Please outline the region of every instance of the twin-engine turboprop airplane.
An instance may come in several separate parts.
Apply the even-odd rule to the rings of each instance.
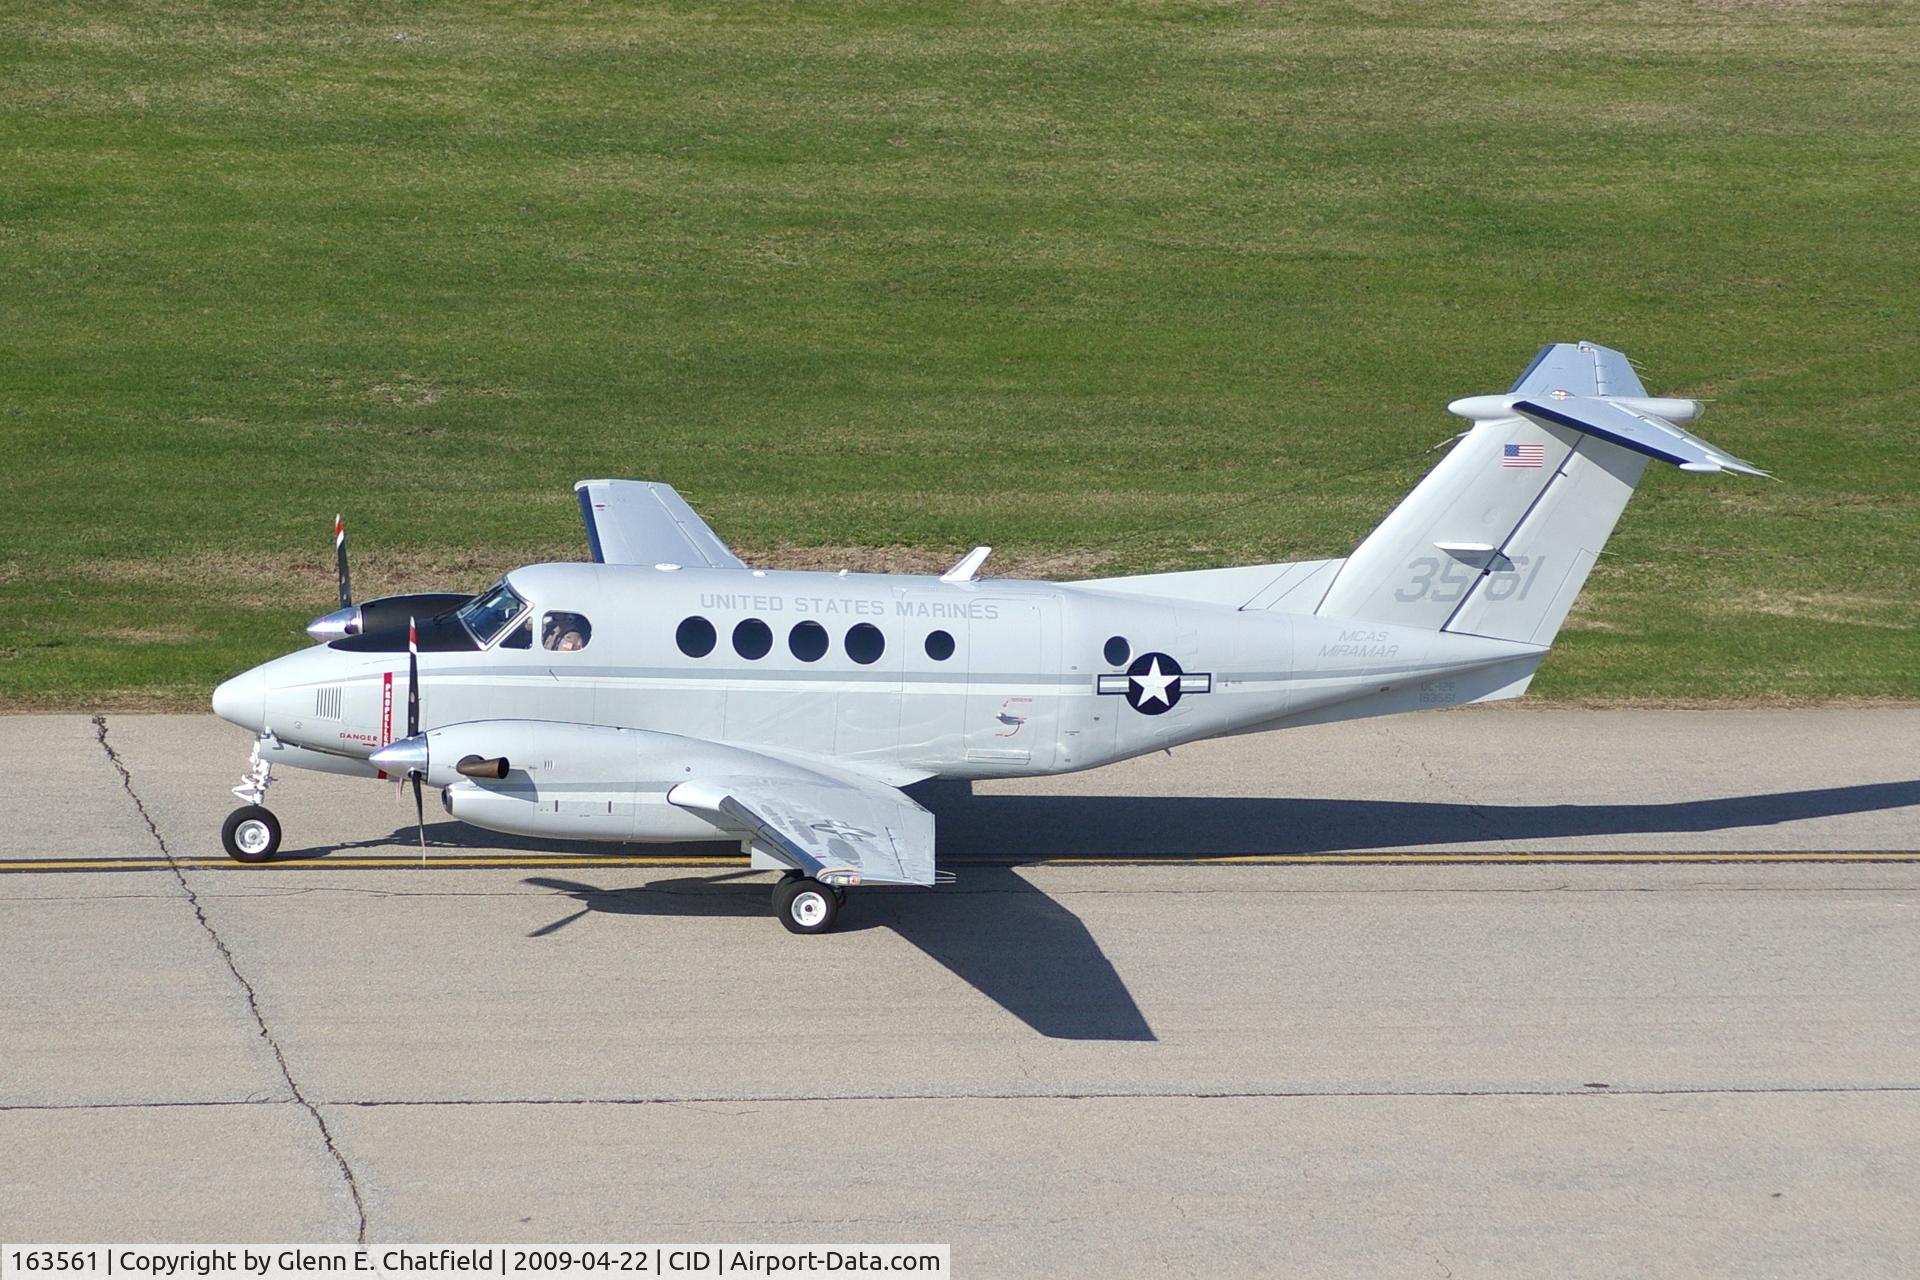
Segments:
[[[784,925],[803,934],[830,929],[851,885],[936,883],[933,817],[899,789],[922,779],[1027,776],[1084,769],[1205,738],[1520,696],[1527,688],[1650,457],[1690,471],[1763,473],[1681,428],[1702,410],[1697,401],[1651,398],[1620,353],[1584,342],[1546,346],[1507,393],[1457,400],[1448,408],[1473,426],[1348,558],[1059,583],[982,578],[983,546],[937,577],[757,570],[738,559],[668,486],[602,479],[576,485],[593,562],[521,567],[476,596],[399,596],[352,605],[339,526],[341,608],[309,626],[321,644],[254,668],[215,690],[214,712],[261,735],[222,840],[233,858],[259,862],[276,852],[280,824],[262,805],[274,764],[401,779],[438,786],[446,813],[477,826],[520,835],[599,841],[739,840],[755,867],[786,872],[773,897]]]

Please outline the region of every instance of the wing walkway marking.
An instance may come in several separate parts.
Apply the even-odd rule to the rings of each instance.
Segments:
[[[1070,867],[1117,866],[1313,866],[1800,863],[1920,863],[1920,851],[1560,851],[1478,852],[1437,851],[1424,853],[1372,852],[1314,854],[1045,856],[965,855],[940,859],[943,866]],[[0,874],[152,872],[172,870],[287,872],[423,869],[418,856],[363,856],[285,857],[269,863],[245,864],[224,857],[130,858],[99,857],[0,860]],[[430,857],[426,870],[578,868],[741,868],[749,863],[740,855],[638,855],[616,856],[523,854]]]

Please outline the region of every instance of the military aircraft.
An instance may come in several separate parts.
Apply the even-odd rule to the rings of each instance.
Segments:
[[[478,594],[407,595],[352,604],[343,525],[335,524],[341,607],[308,627],[319,644],[259,666],[218,686],[213,711],[259,736],[222,844],[243,862],[272,858],[282,832],[264,802],[274,764],[411,782],[425,857],[423,783],[439,788],[444,811],[472,825],[524,836],[615,842],[737,839],[756,868],[784,872],[773,899],[783,925],[800,934],[831,929],[850,886],[936,884],[933,816],[900,789],[927,778],[980,779],[1077,771],[1207,738],[1521,696],[1539,666],[1650,458],[1693,472],[1764,473],[1684,429],[1703,409],[1695,400],[1650,397],[1622,354],[1588,342],[1547,345],[1506,393],[1458,399],[1447,408],[1472,426],[1348,557],[1060,583],[985,578],[982,546],[939,576],[757,570],[740,561],[669,486],[597,479],[576,485],[592,561],[521,567]]]

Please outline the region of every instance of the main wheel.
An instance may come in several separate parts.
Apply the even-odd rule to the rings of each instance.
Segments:
[[[238,861],[252,863],[268,861],[278,849],[282,834],[279,820],[270,810],[258,805],[247,805],[233,811],[224,822],[221,835],[223,847],[228,855]]]
[[[781,883],[777,891],[775,906],[782,923],[789,931],[801,934],[815,934],[829,931],[835,922],[840,904],[833,890],[811,878],[796,878]]]
[[[805,878],[801,872],[793,870],[782,871],[780,878],[773,887],[771,894],[772,907],[777,913],[784,909],[783,895],[788,888],[796,882]]]

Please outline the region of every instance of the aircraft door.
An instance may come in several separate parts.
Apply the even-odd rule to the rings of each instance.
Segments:
[[[903,667],[905,644],[897,620],[878,613],[859,615],[857,622],[837,624],[836,642],[849,670],[838,694],[834,751],[839,756],[852,759],[892,757],[899,743]]]
[[[965,757],[964,732],[968,679],[968,638],[966,617],[952,617],[947,592],[904,587],[897,591],[897,610],[902,620],[903,687],[898,709],[900,762],[942,771]]]
[[[1028,597],[979,601],[981,615],[970,618],[967,625],[968,689],[965,714],[965,756],[970,765],[1002,765],[1009,774],[1027,773],[1052,767],[1056,752],[1058,723],[1057,648],[1057,610]]]

